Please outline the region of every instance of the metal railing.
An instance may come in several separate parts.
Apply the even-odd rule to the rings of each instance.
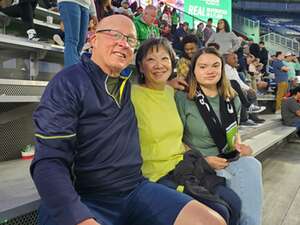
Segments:
[[[254,20],[235,14],[234,13],[232,20],[233,18],[233,29],[240,33],[244,34],[245,36],[253,38],[253,39],[255,42],[259,42],[260,38],[260,21],[258,20]]]
[[[300,52],[300,45],[299,41],[292,39],[271,31],[271,29],[267,27],[262,27],[259,20],[252,20],[248,18],[236,14],[234,15],[233,16],[233,22],[234,26],[233,26],[235,30],[249,37],[253,38],[255,42],[258,42],[262,40],[262,41],[271,43],[272,45],[276,45],[281,47],[287,51],[291,51],[297,54]],[[267,34],[260,36],[260,34],[263,29]]]
[[[300,50],[300,42],[296,40],[289,38],[279,34],[275,33],[271,32],[273,33],[264,34],[266,35],[261,36],[261,40],[266,41],[264,42],[269,42],[273,44],[278,45],[287,49],[287,51],[291,51],[295,53],[295,54],[299,54]]]

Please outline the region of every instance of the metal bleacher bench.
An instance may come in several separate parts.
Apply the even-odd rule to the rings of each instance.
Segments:
[[[266,94],[268,95],[258,95],[257,98],[258,101],[275,101],[275,95],[271,94]]]
[[[265,123],[257,126],[246,128],[244,131],[243,127],[240,132],[242,137],[243,143],[250,145],[253,150],[253,156],[257,156],[271,147],[284,140],[290,135],[296,132],[296,127],[292,127],[283,125],[281,119],[280,115],[271,114],[269,115],[261,115],[266,119]]]
[[[29,75],[28,79],[35,80],[35,77],[39,74],[39,70],[38,61],[47,59],[48,62],[63,62],[63,56],[64,48],[60,46],[44,42],[29,41],[25,38],[17,37],[10,35],[0,34],[0,49],[2,52],[9,51],[12,57],[23,55],[23,57],[29,59]]]
[[[278,143],[291,134],[292,134],[296,131],[296,127],[290,127],[282,125],[257,135],[244,141],[244,143],[249,144],[253,150],[253,155],[256,156],[273,146]]]
[[[35,17],[39,19],[41,19],[45,21],[46,21],[46,17],[49,16],[53,17],[53,23],[54,23],[58,24],[60,20],[60,16],[59,12],[55,12],[44,8],[39,6],[37,6],[35,10]]]
[[[50,31],[52,31],[60,28],[59,22],[60,23],[59,13],[48,10],[41,7],[37,6],[35,10],[35,17],[33,21],[35,26],[41,27],[42,28],[47,29]],[[12,22],[17,21],[21,21],[21,18],[14,18],[10,17],[5,14],[1,12],[0,13],[0,25],[3,31],[1,32],[5,34],[6,33],[6,29],[10,24]],[[53,23],[47,23],[47,16],[53,17]]]

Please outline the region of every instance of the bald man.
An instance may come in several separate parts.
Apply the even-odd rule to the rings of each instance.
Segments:
[[[225,225],[224,220],[216,213],[202,204],[193,200],[188,196],[155,183],[150,182],[142,176],[141,169],[142,163],[136,118],[130,98],[130,84],[127,78],[120,76],[121,71],[132,61],[134,49],[137,44],[135,27],[130,19],[122,15],[115,15],[105,18],[98,24],[95,36],[92,39],[93,52],[91,58],[83,56],[80,62],[59,72],[49,83],[39,105],[34,114],[34,121],[36,125],[36,154],[31,166],[31,173],[41,198],[41,204],[39,212],[39,224],[46,225],[168,225],[174,224],[179,225]]]

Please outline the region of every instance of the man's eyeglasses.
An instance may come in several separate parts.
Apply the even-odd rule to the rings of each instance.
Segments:
[[[113,38],[113,40],[118,41],[123,40],[125,38],[126,41],[131,48],[133,48],[137,47],[139,42],[138,41],[136,38],[128,36],[116,30],[108,29],[104,29],[102,30],[96,30],[96,33],[102,33],[102,32],[107,34]]]

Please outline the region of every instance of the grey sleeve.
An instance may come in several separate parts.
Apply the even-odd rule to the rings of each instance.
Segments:
[[[290,111],[296,114],[297,111],[300,110],[300,104],[295,101],[289,101],[288,103],[288,107],[289,111]]]
[[[212,34],[209,39],[208,39],[206,43],[206,48],[209,43],[215,43],[215,33],[212,33]]]
[[[239,48],[241,44],[240,39],[232,32],[231,31],[232,37],[232,49],[233,51],[237,51]]]

